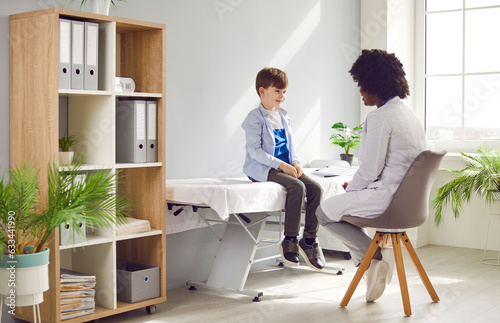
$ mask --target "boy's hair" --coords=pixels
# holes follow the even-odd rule
[[[288,86],[288,79],[286,73],[276,68],[264,68],[258,72],[256,79],[256,90],[260,98],[259,88],[262,87],[266,89],[272,86],[281,89],[286,89]]]
[[[382,100],[386,100],[394,96],[399,96],[402,100],[410,94],[408,85],[403,68],[402,64],[396,56],[383,50],[373,49],[375,50],[363,50],[361,54],[354,63],[349,71],[353,79],[363,91],[376,96]]]

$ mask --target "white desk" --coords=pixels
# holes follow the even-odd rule
[[[262,247],[261,238],[269,213],[274,212],[280,212],[284,209],[286,197],[286,191],[281,185],[270,182],[252,182],[246,178],[227,178],[223,179],[207,178],[197,179],[167,180],[166,199],[168,207],[167,214],[167,234],[204,226],[209,226],[220,241],[216,256],[207,281],[202,283],[186,282],[192,286],[200,286],[233,291],[254,296],[254,301],[260,300],[262,292],[245,290],[244,286],[252,264],[263,259],[254,259],[257,248]],[[322,186],[324,199],[343,192],[342,184],[353,176],[322,177],[314,175],[314,169],[304,169],[308,174]],[[212,227],[212,223],[227,223],[222,237]],[[340,274],[345,268],[335,267]]]

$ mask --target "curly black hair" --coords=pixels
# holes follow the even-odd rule
[[[353,64],[349,72],[354,80],[363,91],[376,96],[384,101],[394,96],[398,96],[402,99],[406,98],[410,93],[404,70],[402,64],[396,56],[383,50],[375,49],[371,50],[363,50],[362,53]]]

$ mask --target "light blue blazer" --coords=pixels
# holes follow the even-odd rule
[[[274,156],[275,148],[275,139],[273,130],[269,118],[269,112],[260,104],[258,108],[251,110],[242,124],[242,127],[245,132],[246,140],[246,154],[243,169],[244,173],[251,178],[258,181],[267,181],[268,173],[271,168],[278,169],[282,161]],[[290,162],[298,161],[293,145],[290,121],[287,116],[287,111],[277,106],[277,110],[281,117],[287,140],[287,148],[290,153],[289,158]]]

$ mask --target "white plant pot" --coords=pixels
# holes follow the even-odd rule
[[[0,264],[0,294],[4,296],[4,301],[5,305],[14,305],[18,307],[35,305],[43,302],[43,292],[49,290],[48,262],[49,256],[49,249],[45,248],[42,252],[31,254],[16,255],[16,262],[9,262],[13,260],[9,258],[5,254]]]
[[[59,161],[60,166],[66,166],[71,164],[73,160],[74,156],[74,152],[73,151],[70,151],[66,152],[59,152]]]
[[[109,15],[109,13],[111,2],[110,0],[92,0],[93,12],[94,13],[105,15]]]

